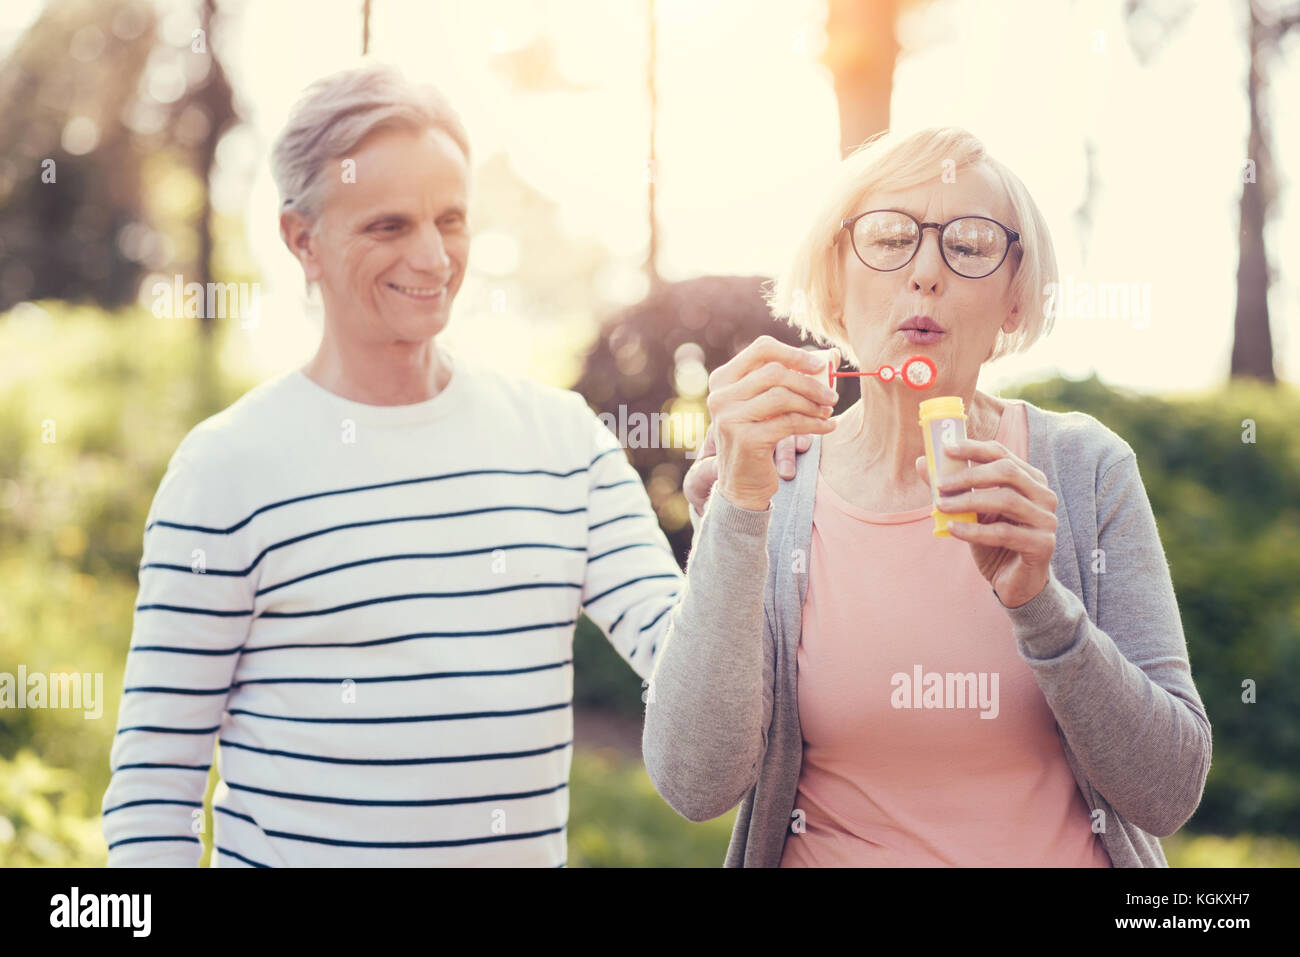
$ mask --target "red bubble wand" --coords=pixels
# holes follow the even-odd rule
[[[828,386],[834,390],[836,378],[878,376],[883,383],[900,379],[913,389],[924,390],[932,387],[937,377],[937,367],[931,359],[925,356],[917,355],[906,360],[900,370],[884,364],[875,371],[845,372],[837,371],[833,360],[828,362]]]

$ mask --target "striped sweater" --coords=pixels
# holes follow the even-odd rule
[[[511,379],[453,357],[452,381],[436,398],[407,406],[373,406],[345,400],[296,371],[270,379],[191,431],[177,449],[154,498],[145,529],[138,596],[102,818],[110,865],[195,866],[201,857],[202,802],[215,749],[219,780],[213,800],[213,866],[564,866],[572,742],[572,641],[576,619],[584,610],[639,675],[649,677],[683,579],[627,454],[576,393]]]

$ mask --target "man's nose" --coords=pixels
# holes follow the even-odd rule
[[[426,226],[421,228],[411,249],[408,256],[412,268],[445,277],[450,271],[451,262],[446,250],[441,231],[435,226]]]

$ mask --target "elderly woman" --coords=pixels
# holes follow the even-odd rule
[[[685,817],[701,822],[741,804],[726,862],[727,866],[1168,866],[1158,840],[1184,824],[1200,801],[1211,757],[1211,729],[1192,679],[1172,582],[1132,448],[1087,413],[1056,413],[977,390],[982,364],[1031,345],[1047,320],[1038,293],[1056,278],[1054,251],[1044,219],[1022,183],[965,130],[944,128],[876,138],[843,162],[841,179],[773,292],[773,310],[870,371],[923,354],[935,363],[938,377],[929,392],[864,378],[862,399],[835,419],[824,357],[762,337],[711,376],[709,393],[718,455],[695,468],[717,476],[688,567],[688,585],[651,681],[643,740],[646,765],[659,793]],[[976,512],[978,522],[953,522],[951,538],[936,537],[918,405],[936,395],[961,396],[968,415],[968,439],[947,449],[963,466],[939,491],[943,512]],[[792,482],[778,481],[773,445],[793,433],[814,436]]]

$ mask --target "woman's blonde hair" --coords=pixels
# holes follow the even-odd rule
[[[1021,252],[1007,254],[1016,271],[1009,291],[1021,321],[1014,334],[1000,331],[986,362],[1023,350],[1051,330],[1051,318],[1041,296],[1050,283],[1054,289],[1059,275],[1054,248],[1045,218],[1019,178],[989,154],[981,141],[964,129],[949,126],[926,128],[901,137],[887,130],[868,139],[842,162],[830,196],[796,250],[788,267],[770,286],[766,299],[774,317],[786,319],[808,338],[839,347],[845,356],[858,365],[843,320],[840,232],[843,219],[861,211],[856,207],[871,193],[900,191],[940,180],[945,174],[958,175],[964,169],[983,164],[1002,183],[1011,209],[1011,222],[1004,224],[1019,232]]]

